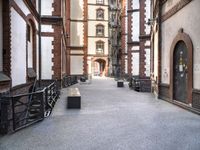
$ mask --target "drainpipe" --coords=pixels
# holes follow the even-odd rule
[[[41,51],[41,0],[39,0],[38,4],[39,16],[39,29],[38,27],[39,33],[39,40],[38,42],[39,46],[38,44],[39,48],[39,87],[41,87],[41,58],[42,60]]]

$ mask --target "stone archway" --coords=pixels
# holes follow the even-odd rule
[[[92,60],[93,67],[92,74],[95,76],[107,76],[108,74],[108,60],[105,58],[95,58],[93,59]]]
[[[174,70],[178,69],[180,73],[178,75],[179,75],[186,78],[187,79],[185,84],[187,92],[186,99],[184,102],[184,103],[191,104],[192,102],[192,97],[193,79],[193,45],[189,35],[183,32],[183,29],[180,29],[177,35],[173,41],[170,50],[170,89],[170,98],[173,100],[177,100],[175,99],[176,97],[175,88],[177,88],[177,86],[182,86],[180,85],[176,85],[175,87],[176,75],[176,71]],[[176,68],[177,65],[174,63],[177,63],[175,59],[176,59],[175,56],[177,54],[177,50],[181,43],[186,46],[185,47],[187,52],[186,56],[185,56],[187,60],[186,64],[183,64],[182,60],[181,59],[182,56],[178,57],[180,66],[177,66],[180,68]],[[182,55],[182,53],[184,52],[180,51],[180,55]],[[186,73],[186,76],[182,74],[182,73]],[[182,47],[184,47],[183,45]]]

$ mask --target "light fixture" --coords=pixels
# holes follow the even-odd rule
[[[145,23],[150,26],[151,24],[152,26],[154,22],[158,23],[158,18],[157,17],[155,18],[149,18],[147,22]]]

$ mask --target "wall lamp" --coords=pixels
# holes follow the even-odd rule
[[[147,22],[145,23],[150,26],[151,24],[152,26],[154,22],[158,23],[158,18],[157,17],[152,19],[150,17]]]

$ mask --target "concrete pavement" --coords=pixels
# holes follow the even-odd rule
[[[82,96],[82,106],[81,110],[66,110],[66,93],[67,89],[63,89],[61,97],[56,104],[56,105],[51,116],[43,121],[32,126],[17,132],[0,138],[0,150],[200,150],[200,116],[161,100],[155,100],[151,94],[147,93],[139,93],[128,89],[127,83],[124,88],[117,88],[114,79],[104,78],[93,79],[92,84],[78,84],[74,86],[79,88]]]

